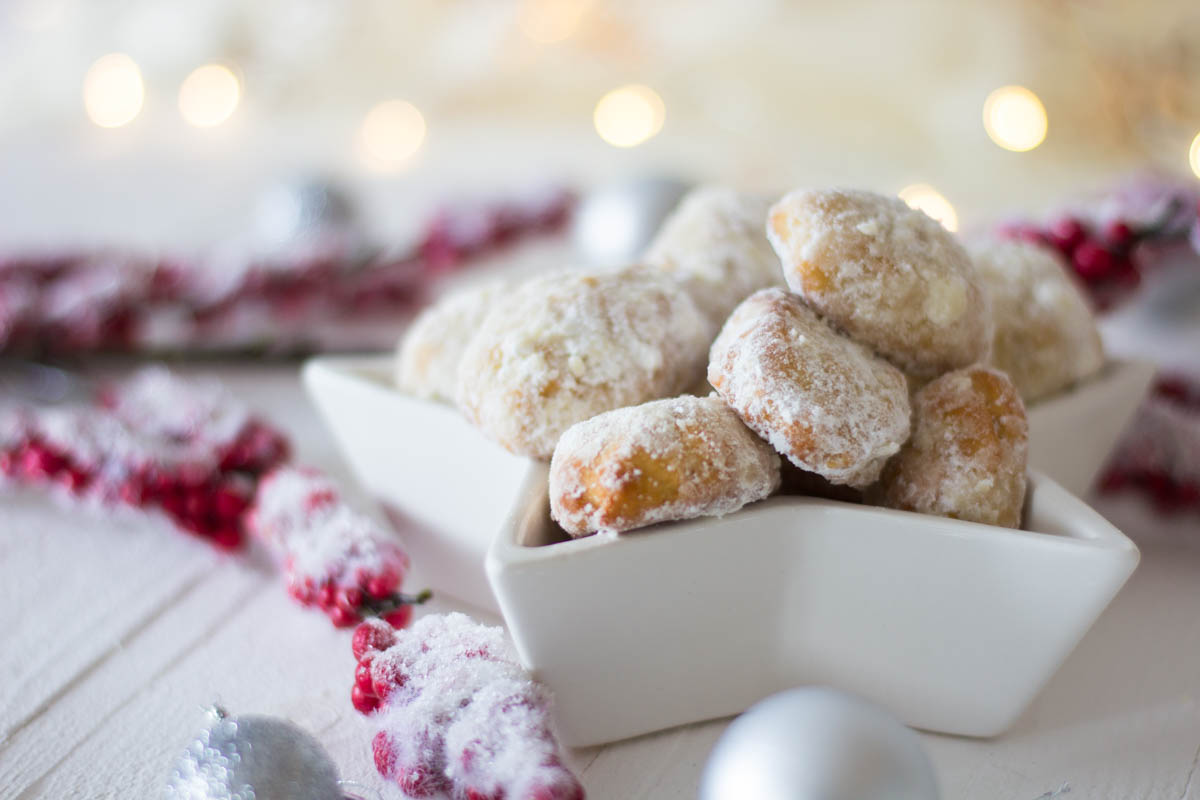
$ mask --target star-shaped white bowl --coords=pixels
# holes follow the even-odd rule
[[[486,569],[522,661],[555,692],[557,721],[562,739],[575,746],[603,743],[681,724],[734,714],[776,691],[810,683],[851,690],[884,705],[914,727],[969,736],[993,736],[1007,729],[1071,651],[1130,575],[1139,558],[1135,545],[1088,506],[1041,473],[1032,471],[1023,531],[816,498],[776,496],[723,517],[666,523],[633,532],[569,540],[549,518],[545,465],[531,470],[515,510],[489,550]]]

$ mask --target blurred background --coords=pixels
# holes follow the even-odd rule
[[[373,233],[404,237],[438,198],[551,180],[580,188],[615,177],[655,172],[776,191],[803,184],[850,184],[944,200],[962,226],[1014,213],[1035,213],[1147,167],[1174,177],[1200,176],[1200,9],[1195,0],[1009,0],[1003,3],[743,0],[628,2],[609,0],[238,0],[3,0],[0,17],[0,248],[53,247],[68,243],[180,248],[203,244],[245,227],[263,188],[303,173],[332,176],[352,190]]]

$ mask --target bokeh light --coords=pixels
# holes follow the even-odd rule
[[[379,103],[368,112],[361,126],[361,138],[369,163],[374,167],[387,170],[397,168],[405,163],[419,150],[426,136],[426,122],[420,111],[409,102],[397,99]]]
[[[938,222],[949,231],[954,232],[958,230],[958,217],[951,203],[939,192],[928,184],[913,184],[900,190],[898,196],[908,205],[912,208],[922,211]]]
[[[1195,175],[1200,179],[1200,133],[1197,133],[1191,144],[1189,151],[1189,163],[1192,170]]]
[[[594,124],[597,132],[604,141],[616,147],[632,147],[642,143],[659,133],[665,121],[665,106],[659,95],[647,86],[634,84],[615,89],[604,95],[596,105],[594,113]]]
[[[518,25],[526,37],[541,44],[551,44],[563,41],[577,31],[592,0],[525,0],[520,5],[518,12]]]
[[[999,146],[1011,151],[1022,152],[1034,149],[1044,141],[1048,127],[1047,113],[1040,99],[1029,89],[1019,86],[1005,86],[992,91],[985,101],[983,111],[983,123],[988,136]]]
[[[181,85],[178,99],[180,112],[186,122],[197,127],[213,127],[227,120],[234,112],[240,102],[241,90],[239,79],[232,70],[220,64],[206,64],[196,69],[187,76]]]
[[[145,90],[141,73],[136,63],[126,54],[114,53],[103,56],[95,61],[87,71],[83,84],[83,99],[86,114],[93,123],[101,127],[112,128],[124,126],[137,117],[143,107]]]

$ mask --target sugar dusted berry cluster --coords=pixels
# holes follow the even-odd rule
[[[482,625],[459,613],[423,616],[409,630],[397,631],[381,620],[368,620],[356,630],[351,644],[357,663],[352,699],[357,710],[372,715],[379,729],[372,743],[377,770],[411,797],[428,797],[442,792],[457,800],[584,800],[584,788],[563,762],[549,724],[550,699],[544,687],[528,678],[500,629]]]
[[[1143,403],[1134,421],[1122,438],[1100,485],[1101,492],[1111,493],[1127,489],[1137,489],[1147,494],[1158,510],[1168,513],[1200,512],[1200,384],[1179,375],[1159,377],[1152,393]]]
[[[488,201],[460,202],[437,213],[411,248],[400,251],[377,247],[357,236],[321,240],[299,250],[267,255],[226,243],[208,257],[159,257],[122,251],[64,252],[0,255],[0,352],[67,353],[102,351],[203,351],[360,349],[392,343],[398,321],[425,302],[430,284],[441,275],[516,241],[556,231],[568,217],[573,198],[560,188],[543,189]]]
[[[3,480],[22,484],[59,486],[66,495],[83,500],[161,510],[181,528],[224,548],[235,548],[243,542],[241,521],[260,475],[288,457],[288,443],[283,434],[254,418],[216,382],[182,379],[159,367],[143,369],[128,379],[102,389],[96,403],[56,406],[12,405],[0,409],[0,472]]]
[[[302,604],[321,608],[338,627],[348,627],[370,616],[379,615],[396,627],[404,627],[412,617],[412,605],[428,599],[428,592],[412,597],[399,592],[410,565],[408,556],[397,540],[371,519],[347,507],[334,483],[315,470],[285,465],[268,474],[259,486],[254,506],[247,518],[248,528],[279,556],[285,572],[289,594]]]
[[[1185,243],[1200,230],[1200,199],[1195,192],[1172,186],[1129,186],[1106,200],[1106,208],[1096,215],[1068,214],[1056,218],[1044,226],[1024,223],[1004,226],[1002,232],[1014,237],[1050,247],[1058,252],[1085,284],[1098,308],[1106,310],[1134,291],[1140,285],[1146,261],[1144,249]]]

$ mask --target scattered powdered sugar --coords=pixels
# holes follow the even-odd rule
[[[767,198],[719,186],[705,186],[690,192],[664,223],[643,256],[644,263],[679,280],[709,322],[714,335],[734,307],[748,295],[759,289],[783,284],[783,275],[780,263],[765,235],[764,227],[770,202]]]
[[[897,452],[909,436],[911,411],[906,379],[898,369],[874,355],[869,349],[833,331],[797,296],[780,289],[764,289],[744,301],[730,317],[712,347],[708,376],[711,383],[745,423],[797,466],[835,483],[861,488],[875,481],[889,456]]]
[[[461,289],[447,295],[420,313],[413,322],[401,342],[397,352],[396,383],[400,389],[417,397],[453,402],[456,388],[459,362],[468,342],[482,323],[492,305],[508,285],[506,281],[493,281]]]
[[[1056,393],[1101,370],[1105,360],[1101,338],[1087,297],[1068,269],[1050,249],[1030,243],[1004,239],[988,238],[971,243],[971,249],[978,275],[990,294],[995,332],[990,362],[1010,376],[1027,403]]]
[[[396,631],[395,645],[375,654],[369,665],[375,685],[385,688],[382,707],[375,715],[385,752],[376,751],[377,765],[411,794],[426,796],[436,791],[449,791],[452,796],[488,799],[544,797],[548,800],[583,800],[582,788],[561,761],[549,722],[550,700],[545,688],[529,679],[500,628],[484,626],[459,613],[423,616],[408,629]]]
[[[466,416],[489,436],[513,452],[540,458],[549,458],[560,435],[572,424],[604,411],[678,393],[694,384],[701,377],[708,341],[708,326],[688,295],[667,277],[643,267],[610,272],[567,271],[535,278],[498,300],[465,350],[459,365],[457,403]]]
[[[969,256],[952,234],[922,212],[910,208],[900,199],[857,190],[797,190],[785,196],[771,208],[767,226],[769,240],[780,257],[788,285],[834,325],[915,376],[926,378],[985,359],[992,340],[986,295],[974,273]]]
[[[868,492],[868,501],[890,507],[1015,528],[1019,526],[1025,493],[1028,428],[1024,406],[1014,384],[1004,373],[982,364],[945,374],[922,388],[915,396],[915,424],[912,438],[887,466],[879,483]]]
[[[706,397],[682,396],[609,411],[570,427],[560,439],[551,463],[549,480],[552,517],[571,535],[579,536],[601,531],[624,531],[658,522],[728,514],[775,491],[780,481],[780,462],[777,454],[747,427],[717,395]]]

